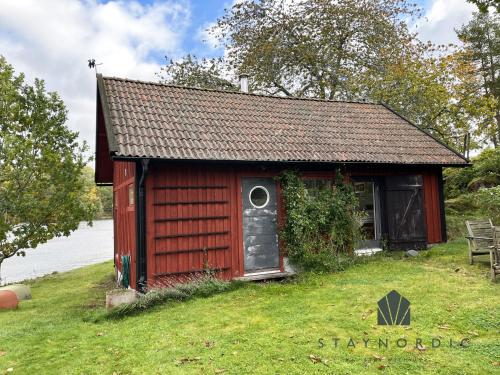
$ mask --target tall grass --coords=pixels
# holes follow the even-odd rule
[[[116,307],[107,312],[104,317],[108,319],[117,319],[137,314],[152,308],[152,307],[172,302],[184,301],[196,297],[208,297],[212,295],[237,289],[243,283],[236,281],[223,281],[210,276],[205,276],[192,279],[192,281],[168,287],[159,284],[146,293],[142,295],[134,302],[130,304],[124,304]]]

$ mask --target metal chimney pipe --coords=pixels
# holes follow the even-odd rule
[[[248,80],[249,76],[246,74],[241,74],[239,75],[240,83],[240,91],[244,93],[248,93],[249,91],[248,84]]]

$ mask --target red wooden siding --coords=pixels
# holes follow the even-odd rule
[[[146,240],[147,274],[149,287],[168,285],[175,282],[188,280],[206,267],[213,269],[218,277],[228,279],[243,275],[243,250],[241,220],[242,213],[241,202],[241,177],[276,176],[281,170],[277,168],[264,169],[256,167],[239,168],[235,166],[203,163],[183,163],[153,162],[150,166],[145,183],[146,193]],[[115,238],[115,246],[118,254],[126,253],[131,255],[133,272],[132,279],[135,284],[135,207],[124,208],[128,200],[127,185],[134,182],[133,173],[135,164],[124,162],[115,162],[115,193],[118,197],[118,207],[116,211]],[[425,215],[428,232],[427,236],[429,244],[442,241],[441,232],[441,219],[438,182],[439,170],[401,170],[377,168],[371,168],[363,170],[343,170],[347,180],[352,176],[380,176],[398,174],[422,174],[424,178],[424,193]],[[334,174],[331,170],[303,170],[304,178],[332,178]],[[278,221],[283,222],[283,210],[280,203]],[[278,203],[281,200],[278,186]],[[129,174],[124,176],[126,168]]]
[[[105,130],[105,125],[103,113],[100,102],[98,99],[97,104],[97,121],[96,144],[95,173],[95,182],[98,184],[109,184],[113,182],[113,162],[110,156],[107,137]]]
[[[427,241],[429,244],[441,242],[442,240],[441,215],[440,201],[439,192],[438,173],[429,172],[423,174],[424,182],[424,200],[426,217],[427,235]]]
[[[129,187],[134,188],[135,176],[135,162],[114,161],[113,189],[114,209],[114,245],[115,263],[120,271],[122,270],[121,259],[122,254],[131,256],[130,286],[135,289],[136,287],[136,219],[135,210],[136,202],[129,202]]]
[[[235,262],[237,247],[235,242],[237,226],[235,202],[236,189],[234,176],[231,169],[209,167],[198,165],[164,167],[151,165],[146,183],[147,189],[146,195],[147,261],[148,285],[153,286],[166,285],[177,281],[184,280],[206,268],[211,268],[220,278],[231,279],[239,267]]]

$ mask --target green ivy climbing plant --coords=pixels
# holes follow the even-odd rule
[[[353,260],[352,256],[354,247],[360,236],[358,201],[351,185],[343,182],[342,175],[337,170],[335,179],[332,183],[320,188],[306,189],[304,182],[296,171],[285,171],[279,176],[286,215],[280,232],[286,253],[291,263],[297,268],[308,271],[335,271],[343,268]]]

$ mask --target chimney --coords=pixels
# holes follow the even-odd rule
[[[240,91],[244,93],[248,93],[248,75],[243,73],[239,75],[240,83]]]

